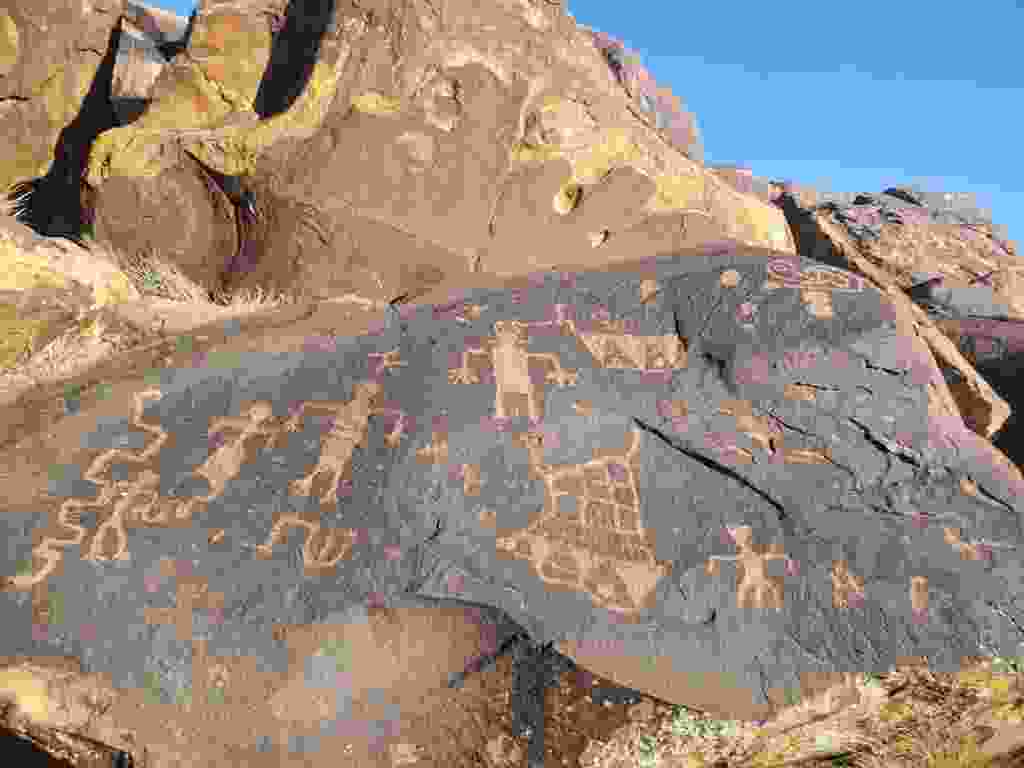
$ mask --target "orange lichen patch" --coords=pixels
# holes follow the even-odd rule
[[[851,599],[862,599],[864,591],[864,583],[862,579],[849,571],[848,564],[843,560],[833,561],[833,566],[831,570],[831,576],[833,587],[833,607],[837,609],[845,609],[850,607]]]
[[[805,384],[789,383],[784,386],[783,396],[787,399],[801,401],[814,401],[816,398],[816,391],[814,387]]]
[[[729,532],[737,546],[738,554],[733,556],[712,555],[708,559],[706,569],[707,575],[717,575],[720,561],[729,560],[736,562],[739,570],[739,582],[737,588],[737,607],[742,608],[750,607],[782,609],[784,600],[783,581],[781,577],[769,577],[766,572],[767,560],[788,559],[784,552],[779,551],[778,545],[773,545],[763,552],[756,552],[752,542],[752,528],[748,526],[728,527]]]
[[[497,514],[495,510],[487,508],[481,508],[478,514],[478,520],[482,526],[490,528],[496,528],[497,520]]]

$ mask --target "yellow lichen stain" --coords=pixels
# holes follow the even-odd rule
[[[14,367],[22,355],[32,351],[33,344],[37,337],[45,332],[47,326],[45,321],[39,320],[27,320],[19,318],[16,307],[10,304],[0,304],[0,369]]]
[[[540,163],[555,159],[562,155],[561,151],[556,147],[546,144],[534,144],[524,141],[514,143],[510,150],[510,163],[526,165],[536,163]]]
[[[568,183],[562,186],[555,195],[553,201],[553,209],[560,215],[566,215],[576,208],[582,196],[582,189],[578,184]]]
[[[5,74],[14,66],[18,58],[20,45],[19,32],[16,24],[7,12],[0,12],[0,75]]]
[[[573,175],[571,181],[584,184],[597,182],[613,168],[632,163],[641,157],[641,149],[624,131],[614,130],[608,132],[602,141],[591,146],[572,162]]]
[[[655,193],[649,205],[653,213],[662,213],[682,209],[704,209],[705,183],[703,177],[698,174],[692,175],[681,175],[659,174],[653,179],[655,183]]]
[[[879,718],[885,722],[903,722],[913,717],[913,710],[911,706],[904,702],[889,702],[882,706],[879,712]]]
[[[367,91],[357,96],[352,99],[352,107],[357,111],[365,114],[382,115],[393,115],[401,112],[401,103],[399,99],[387,96],[375,91]]]
[[[8,668],[0,671],[0,693],[13,699],[19,711],[35,722],[45,722],[49,720],[51,712],[50,699],[47,685],[45,681],[27,670],[22,669]]]

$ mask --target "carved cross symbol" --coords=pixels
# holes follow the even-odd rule
[[[224,593],[210,593],[205,582],[192,579],[179,580],[176,597],[176,605],[171,608],[145,608],[144,615],[147,624],[175,624],[177,631],[177,639],[182,642],[189,642],[192,637],[192,612],[197,609],[215,609],[223,607]]]

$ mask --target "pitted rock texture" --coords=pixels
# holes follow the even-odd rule
[[[83,437],[79,462],[51,482],[50,527],[37,537],[10,530],[9,591],[2,595],[12,653],[61,652],[169,702],[188,693],[193,651],[181,633],[190,625],[209,651],[244,648],[280,671],[288,658],[275,624],[317,624],[367,602],[452,601],[489,607],[587,668],[624,686],[733,718],[754,719],[814,691],[817,679],[884,669],[906,656],[925,656],[935,668],[957,668],[965,655],[1008,652],[1019,644],[1021,474],[984,440],[935,408],[927,390],[941,375],[920,341],[898,334],[887,298],[854,275],[800,259],[734,246],[597,272],[541,273],[513,288],[469,290],[441,305],[399,307],[365,337],[329,339],[300,353],[255,353],[164,372],[125,418]],[[370,676],[361,689],[379,717],[394,680]],[[174,590],[155,564],[162,558],[187,562]],[[470,636],[466,658],[486,651]]]

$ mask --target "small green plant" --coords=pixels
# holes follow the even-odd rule
[[[640,754],[640,760],[639,762],[640,768],[654,768],[657,764],[656,745],[653,737],[646,735],[640,736],[640,744],[639,748]]]
[[[145,290],[154,291],[160,291],[163,287],[163,283],[159,274],[151,269],[147,269],[142,278],[142,283]]]
[[[1024,657],[1011,658],[1007,657],[994,657],[992,664],[992,671],[998,674],[1021,674],[1024,670]]]
[[[735,733],[737,724],[733,721],[725,721],[697,718],[681,707],[676,709],[671,726],[673,733],[677,736],[702,739],[717,737],[730,737]]]

